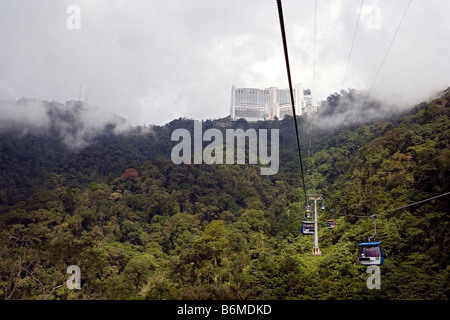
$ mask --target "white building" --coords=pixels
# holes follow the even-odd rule
[[[233,84],[231,92],[231,100],[230,115],[232,120],[236,120],[242,118],[248,121],[269,120],[274,120],[275,117],[283,119],[285,115],[293,115],[289,89],[279,89],[272,87],[264,89],[250,88],[238,88]],[[293,89],[294,99],[294,103],[296,115],[310,114],[317,111],[318,105],[312,98],[310,89],[304,90],[301,85],[296,85]]]

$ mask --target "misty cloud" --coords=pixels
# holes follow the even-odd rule
[[[0,0],[0,99],[17,100],[24,96],[47,101],[66,101],[78,98],[80,84],[82,84],[82,100],[98,105],[104,112],[114,113],[129,120],[133,124],[163,124],[180,117],[206,119],[226,116],[229,112],[231,86],[263,88],[273,86],[284,88],[288,87],[282,47],[276,2],[272,0],[170,0],[166,1],[50,0]],[[314,37],[314,1],[284,0],[283,5],[293,81],[315,90],[314,94],[317,100],[323,100],[333,92],[351,88],[369,89],[409,0],[365,0],[364,6],[344,87],[341,87],[360,6],[361,0],[341,0],[317,1],[317,24],[315,68],[315,81],[313,85]],[[432,0],[428,1],[413,1],[371,93],[371,98],[388,100],[391,105],[410,106],[426,99],[433,93],[450,85],[450,47],[449,0]],[[66,10],[69,5],[78,5],[81,10],[81,30],[69,30],[66,26],[67,15]]]
[[[59,138],[70,150],[78,150],[90,144],[99,134],[104,133],[120,134],[130,129],[130,124],[124,119],[116,115],[110,113],[106,113],[102,110],[92,105],[87,105],[77,101],[69,101],[64,104],[53,101],[51,102],[46,102],[22,98],[16,102],[8,101],[0,101],[0,134],[7,132],[11,132],[20,137],[30,134],[35,135],[46,135]]]
[[[368,98],[368,91],[358,90],[353,89],[348,91],[343,90],[339,93],[335,93],[329,96],[326,101],[322,101],[322,107],[317,115],[312,118],[312,124],[320,129],[334,131],[343,128],[357,125],[366,124],[376,121],[385,120],[399,115],[407,109],[403,108],[398,108],[378,99]]]

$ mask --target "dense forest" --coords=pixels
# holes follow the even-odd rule
[[[447,196],[376,217],[377,231],[375,240],[382,241],[386,257],[381,269],[381,290],[369,290],[366,285],[368,275],[357,259],[357,243],[366,241],[374,229],[372,219],[358,218],[354,215],[367,216],[394,209],[450,191],[450,93],[446,90],[439,98],[415,106],[400,114],[392,114],[363,123],[352,122],[350,113],[331,129],[331,123],[353,107],[352,92],[331,95],[314,118],[298,117],[306,187],[323,195],[325,209],[319,209],[319,245],[323,255],[312,257],[313,237],[300,234],[305,204],[293,118],[253,123],[224,119],[203,121],[203,129],[278,129],[280,138],[280,168],[276,175],[260,175],[260,165],[174,164],[169,156],[175,143],[170,138],[174,129],[183,128],[193,132],[193,120],[177,119],[163,126],[135,127],[126,132],[114,133],[114,125],[106,126],[85,144],[74,149],[67,146],[57,129],[44,132],[17,133],[13,127],[0,134],[0,299],[279,299],[312,300],[333,299],[448,299],[450,295],[450,230]],[[81,271],[81,289],[70,290],[66,285],[69,265],[78,265]],[[326,219],[336,219],[336,229],[326,229]],[[381,105],[371,102],[367,110],[378,110]],[[328,117],[328,126],[319,120]]]

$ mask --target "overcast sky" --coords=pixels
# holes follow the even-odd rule
[[[0,0],[0,99],[16,100],[23,97],[62,102],[78,98],[81,84],[82,90],[81,98],[108,112],[112,112],[128,119],[134,124],[163,124],[180,117],[200,119],[213,119],[229,115],[231,86],[263,88],[274,86],[281,88],[288,88],[276,0],[168,0],[164,1],[136,0]],[[382,97],[401,106],[418,103],[450,85],[450,0],[413,0],[371,93],[372,97]],[[315,81],[313,85],[314,37],[315,0],[283,0],[283,6],[293,82],[314,90],[315,99],[325,99],[330,94],[341,89],[348,58],[362,0],[317,0],[316,33]],[[344,87],[363,89],[370,88],[399,23],[410,0],[365,0]],[[77,5],[81,11],[81,29],[69,30],[65,24],[70,15],[65,11],[69,5]]]

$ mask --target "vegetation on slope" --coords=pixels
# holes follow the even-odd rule
[[[137,128],[128,134],[100,136],[96,143],[77,152],[54,148],[59,142],[26,137],[18,140],[3,134],[0,164],[2,175],[0,195],[0,298],[5,299],[449,299],[449,253],[450,241],[447,196],[378,217],[376,240],[382,240],[387,257],[382,267],[381,290],[368,290],[366,268],[358,265],[356,243],[364,241],[373,233],[372,219],[356,218],[350,215],[372,215],[448,192],[450,163],[449,135],[450,94],[426,104],[422,104],[404,117],[364,125],[340,128],[334,134],[318,127],[310,127],[309,120],[300,118],[302,146],[307,146],[311,137],[313,149],[309,157],[305,156],[307,189],[321,190],[328,208],[320,212],[319,243],[323,256],[311,257],[313,239],[300,234],[304,204],[292,118],[251,124],[241,120],[234,123],[234,128],[272,128],[280,130],[280,171],[274,176],[261,176],[257,165],[174,165],[170,158],[172,130],[180,128],[192,129],[192,120],[180,119],[161,127]],[[65,284],[68,265],[78,265],[81,270],[81,290],[69,290]],[[331,230],[324,226],[327,218],[336,218],[338,228]],[[215,121],[205,121],[204,130],[213,127],[226,130]]]

